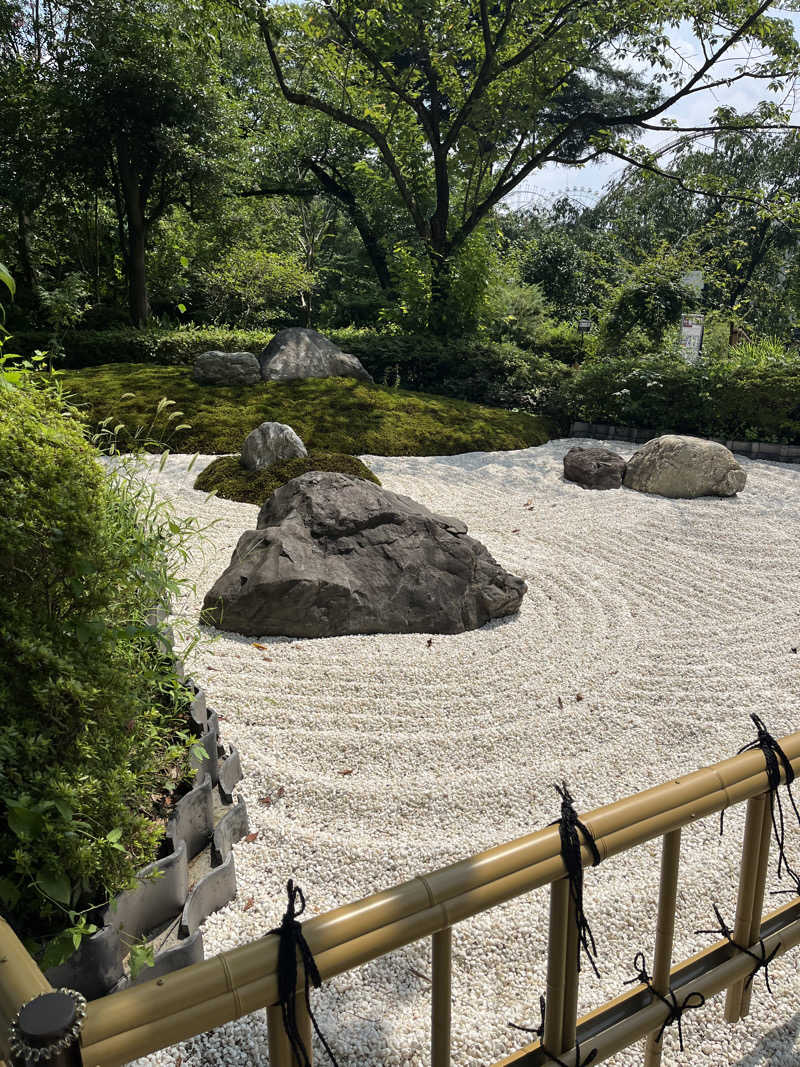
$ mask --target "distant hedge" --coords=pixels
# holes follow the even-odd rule
[[[800,354],[786,352],[782,358],[765,358],[757,346],[744,346],[717,356],[710,356],[692,366],[676,352],[647,353],[639,355],[588,359],[574,374],[562,396],[563,407],[575,419],[718,438],[760,441],[767,443],[800,444]]]
[[[218,329],[156,330],[137,330],[129,327],[102,331],[76,330],[68,333],[59,341],[62,349],[56,362],[58,368],[77,369],[114,363],[150,363],[164,365],[190,364],[198,354],[211,349],[226,351],[260,351],[274,335],[271,331],[223,330]],[[57,352],[52,335],[46,332],[21,331],[14,333],[6,349],[25,356],[30,356],[36,351]]]
[[[345,350],[357,356],[379,384],[397,384],[407,389],[444,395],[502,407],[526,407],[555,417],[553,399],[570,373],[562,358],[566,352],[563,339],[553,342],[559,353],[553,359],[546,353],[526,351],[509,342],[494,342],[468,338],[444,339],[431,335],[396,335],[372,331],[352,329],[331,332],[329,336]],[[105,331],[72,331],[63,338],[63,352],[55,366],[76,369],[119,363],[145,363],[169,366],[190,364],[199,353],[211,349],[259,352],[274,335],[267,331],[224,331],[209,329],[160,331],[150,330],[138,331],[131,328]],[[48,350],[51,340],[46,333],[15,333],[8,349],[30,357],[35,350]]]

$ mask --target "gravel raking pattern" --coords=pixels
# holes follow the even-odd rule
[[[554,783],[566,778],[580,813],[731,755],[754,736],[749,714],[757,711],[776,738],[800,726],[800,583],[800,468],[742,459],[749,481],[739,498],[674,501],[624,490],[593,493],[563,481],[561,460],[572,439],[518,452],[427,458],[363,457],[386,486],[463,520],[506,569],[524,577],[530,586],[519,615],[460,636],[382,635],[315,640],[255,639],[226,634],[201,641],[188,665],[223,718],[223,738],[240,748],[253,840],[234,846],[240,895],[203,926],[207,956],[263,935],[281,920],[288,876],[303,886],[313,915],[544,826],[560,813]],[[483,1067],[526,1042],[508,1023],[536,1026],[545,981],[548,893],[541,890],[458,926],[454,932],[453,1064],[457,1067]],[[314,1000],[318,1020],[342,1065],[428,1065],[431,950],[422,942],[325,984]],[[685,1067],[788,1067],[800,1064],[800,954],[794,952],[771,966],[772,999],[757,976],[750,1017],[733,1027],[724,1022],[722,997],[684,1017],[685,1054],[679,1052],[674,1026],[665,1036],[664,1064]],[[579,1007],[581,1013],[620,993],[639,949],[652,961],[660,845],[657,841],[586,872],[585,909],[598,943],[600,981],[583,971]],[[722,839],[714,817],[684,830],[675,959],[685,958],[710,942],[693,931],[714,926],[712,902],[733,922],[744,810],[728,814]],[[254,526],[258,508],[207,497],[190,489],[207,456],[187,474],[189,457],[173,456],[156,480],[181,513],[216,521],[188,572],[197,588],[178,612],[196,620],[203,594],[226,566],[240,533]],[[263,1011],[137,1062],[186,1067],[268,1064]],[[621,1067],[641,1064],[641,1046],[606,1061]],[[790,886],[775,883],[773,854],[768,890]],[[800,828],[790,830],[795,857]],[[767,909],[787,899],[767,896]]]

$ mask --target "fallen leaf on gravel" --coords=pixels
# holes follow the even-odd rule
[[[559,709],[563,709],[563,702],[561,697],[559,696],[557,699]]]
[[[267,656],[263,656],[262,658],[264,661],[271,662],[272,660],[272,658]]]
[[[271,647],[258,643],[253,642],[251,646],[260,650],[265,651],[269,651]]]
[[[249,910],[253,906],[254,902],[254,898],[252,896],[248,898],[243,907],[243,911]]]
[[[285,792],[284,787],[280,786],[276,793],[276,799],[280,799],[284,797],[285,796]]]
[[[348,775],[352,775],[353,772],[352,769],[344,769],[338,772],[340,775],[344,776]]]
[[[183,1060],[182,1055],[179,1054],[176,1060],[175,1067],[181,1067]]]
[[[213,671],[218,671],[222,669],[211,666],[209,666],[205,669]]]
[[[430,977],[410,966],[409,968],[410,973],[430,984],[432,981]]]
[[[517,528],[510,531],[513,533],[519,533],[521,529]]]
[[[246,835],[244,839],[246,843],[251,843],[255,841],[259,836],[259,832],[257,830],[256,832],[252,832]]]
[[[575,698],[577,702],[583,701],[584,699],[584,695],[580,692],[578,692]]]
[[[268,806],[272,803],[271,797],[267,795],[259,798],[259,803],[263,805]]]

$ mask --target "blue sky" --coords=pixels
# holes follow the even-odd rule
[[[626,167],[616,159],[579,168],[571,168],[553,165],[543,168],[519,187],[505,202],[512,207],[545,206],[555,198],[568,192],[571,197],[588,204],[594,202],[607,184],[620,176]],[[733,86],[699,93],[669,112],[669,117],[674,118],[684,125],[704,125],[714,108],[724,103],[742,112],[749,110],[763,98],[782,99],[766,92],[762,83],[742,81]],[[698,47],[688,27],[682,25],[672,36],[673,43],[684,57],[690,61],[698,56]],[[776,8],[770,14],[790,19],[794,23],[796,36],[800,37],[800,15]],[[651,134],[645,142],[657,147],[667,143],[675,136],[665,132]],[[738,51],[727,64],[732,67],[743,58],[744,52]],[[791,96],[787,103],[800,116],[800,98],[796,103]]]

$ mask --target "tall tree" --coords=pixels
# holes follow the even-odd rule
[[[146,267],[147,238],[153,226],[175,203],[191,207],[218,180],[221,161],[235,150],[235,123],[211,49],[199,47],[193,28],[181,23],[179,7],[152,0],[102,0],[86,6],[79,18],[80,43],[73,60],[74,123],[91,153],[111,181],[121,223],[131,319],[136,326],[143,326],[150,316]]]
[[[249,12],[258,23],[280,91],[297,108],[321,114],[369,139],[371,153],[388,171],[431,266],[431,325],[446,328],[452,263],[470,237],[508,193],[547,162],[577,166],[608,154],[639,162],[632,141],[645,130],[662,128],[658,120],[677,104],[709,88],[750,80],[774,83],[795,75],[799,49],[788,22],[768,17],[771,0],[603,0],[468,0],[456,4],[450,0],[312,0],[292,8],[276,2]],[[687,19],[700,43],[702,59],[693,69],[673,59],[667,32]],[[755,43],[755,58],[742,60],[735,71],[721,66],[734,48]],[[763,108],[753,123],[776,122],[776,116]],[[645,65],[652,71],[647,78],[633,71]],[[739,122],[726,112],[721,124]]]

